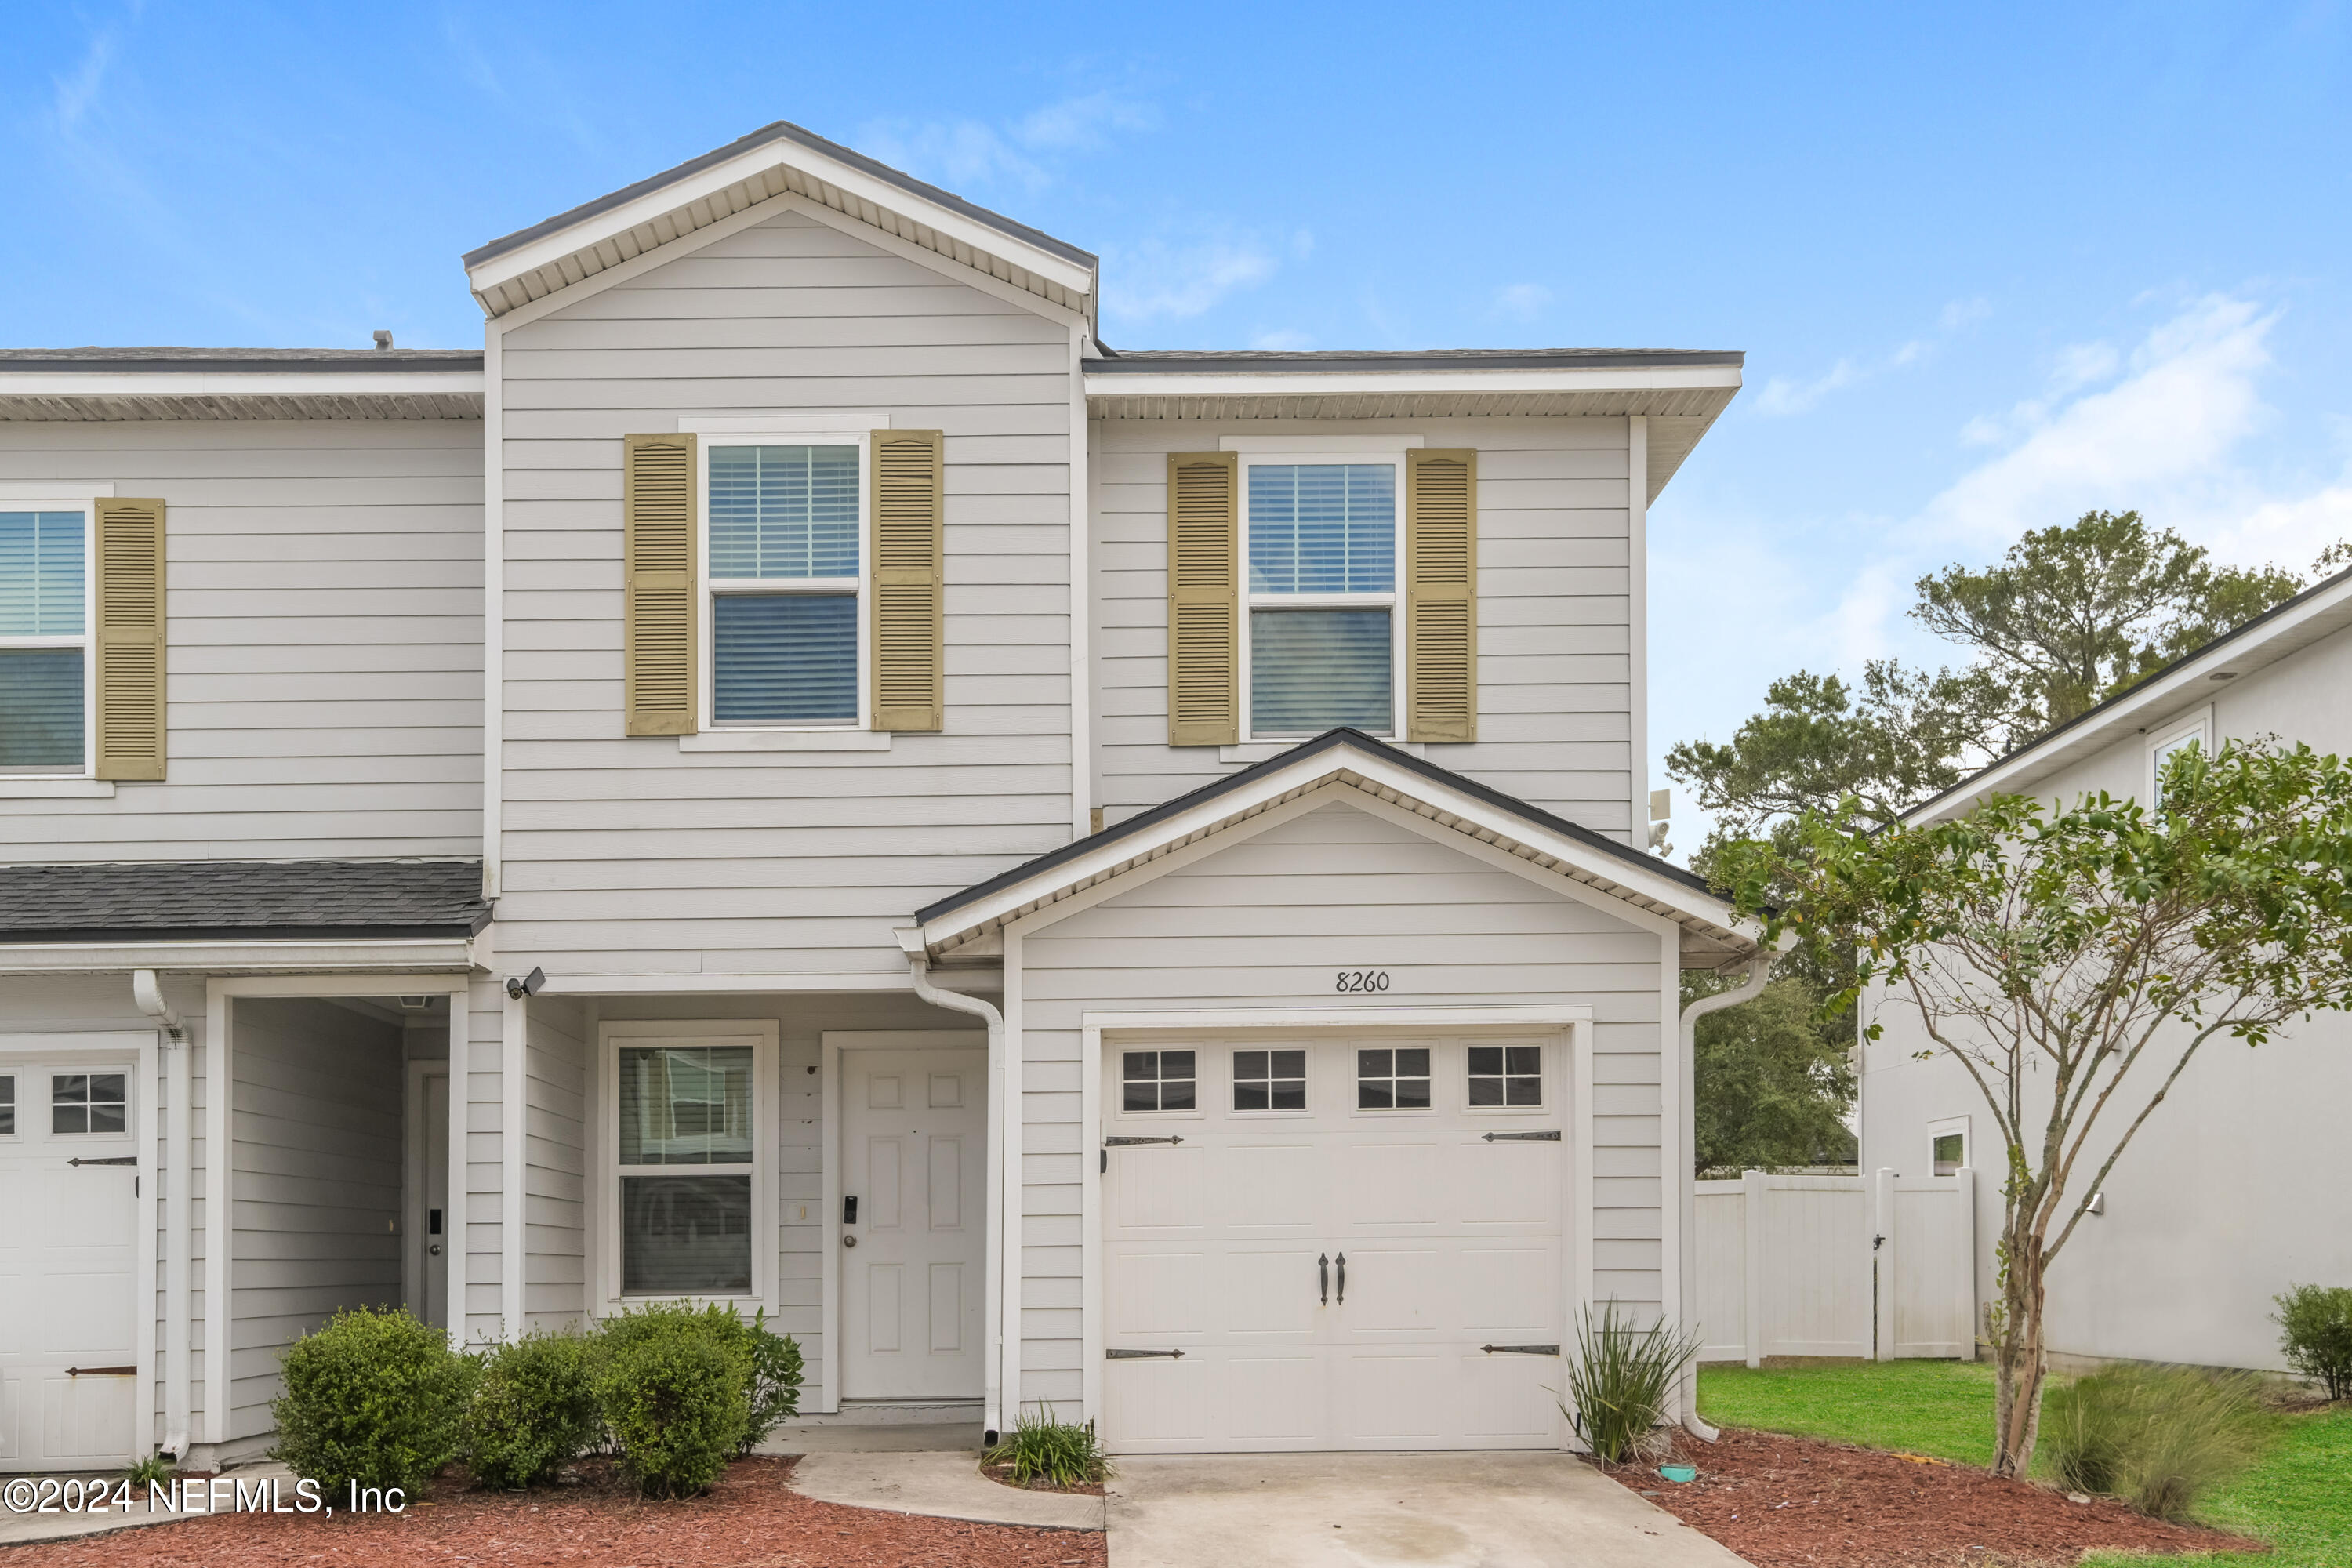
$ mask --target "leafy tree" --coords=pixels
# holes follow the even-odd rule
[[[1772,977],[1753,1002],[1701,1017],[1696,1026],[1695,1165],[1696,1170],[1844,1163],[1853,1156],[1854,1137],[1843,1121],[1855,1098],[1849,1032],[1825,1022],[1817,988],[1801,975]],[[1721,981],[1694,977],[1685,980],[1685,1003],[1719,988]]]
[[[1996,1474],[2023,1476],[2034,1452],[2046,1364],[2043,1337],[2048,1273],[2124,1152],[2208,1040],[2223,1036],[2255,1047],[2315,1009],[2352,1007],[2352,773],[2336,756],[2236,742],[2210,759],[2193,747],[2168,763],[2159,807],[2091,795],[2065,811],[2021,795],[1995,795],[1958,820],[1869,828],[1851,812],[1801,818],[1793,851],[1762,839],[1725,846],[1717,873],[1774,942],[1786,930],[1853,963],[1853,981],[1832,1001],[1850,1006],[1864,994],[1919,1015],[1933,1056],[1950,1056],[1977,1085],[2005,1145],[2004,1216],[1998,1244],[2001,1300],[1986,1313],[1998,1371]]]

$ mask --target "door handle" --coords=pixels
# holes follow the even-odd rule
[[[443,1251],[442,1244],[436,1242],[429,1245],[427,1249],[430,1256],[439,1257]]]
[[[1344,1306],[1346,1279],[1346,1258],[1343,1251],[1337,1256],[1338,1281],[1338,1303]]]
[[[1318,1304],[1328,1304],[1329,1298],[1329,1269],[1328,1254],[1319,1254],[1317,1262],[1318,1270],[1319,1289]]]

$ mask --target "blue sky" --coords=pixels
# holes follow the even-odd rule
[[[0,268],[0,343],[363,344],[382,326],[408,346],[473,346],[481,331],[456,258],[462,250],[785,117],[1101,253],[1106,338],[1124,347],[1666,346],[1747,350],[1749,386],[1653,511],[1654,743],[1731,731],[1778,672],[1941,651],[1904,619],[1912,578],[2093,507],[2136,508],[2235,559],[2303,567],[2352,520],[2352,22],[2344,5],[1542,7],[885,7],[614,5],[321,6],[18,0],[0,74],[0,202],[20,220]]]

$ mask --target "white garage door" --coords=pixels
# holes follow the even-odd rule
[[[1103,1099],[1107,1441],[1125,1452],[1557,1447],[1563,1434],[1556,1401],[1566,1283],[1563,1050],[1551,1039],[1269,1039],[1107,1047]]]
[[[134,1151],[131,1061],[0,1058],[0,1471],[68,1469],[122,1465],[133,1456],[136,1396],[135,1164]]]

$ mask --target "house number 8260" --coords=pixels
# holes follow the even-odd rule
[[[1385,971],[1360,970],[1337,972],[1335,990],[1340,993],[1379,993],[1390,990],[1391,975]]]

